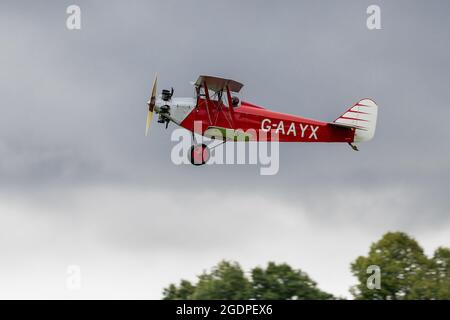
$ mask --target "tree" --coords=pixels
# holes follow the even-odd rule
[[[263,268],[257,267],[252,270],[253,298],[262,300],[265,299],[283,300],[302,299],[320,300],[325,299],[333,299],[333,296],[318,289],[315,282],[305,273],[300,270],[295,270],[286,264],[280,264],[278,265],[270,261],[265,271]]]
[[[410,299],[441,299],[450,300],[450,249],[441,247],[435,251],[431,260],[429,261],[427,270],[424,272],[424,276],[415,283],[411,291]]]
[[[250,299],[251,286],[239,264],[225,261],[222,261],[209,272],[205,272],[198,277],[198,281],[196,285],[191,284],[190,281],[182,280],[179,286],[172,284],[163,290],[163,299],[168,300],[214,300],[223,299],[227,300]]]
[[[333,299],[333,296],[318,289],[315,282],[305,273],[299,270],[295,270],[286,264],[282,264],[278,265],[272,262],[269,263],[266,269],[259,267],[252,269],[250,273],[250,277],[247,277],[238,263],[234,262],[222,261],[209,272],[205,272],[198,277],[198,282],[194,285],[184,279],[177,288],[173,283],[163,291],[163,299],[171,300],[174,299],[207,299],[211,300],[218,299],[234,300],[241,299]]]
[[[164,300],[185,300],[190,299],[195,290],[195,288],[189,281],[185,280],[181,280],[180,285],[181,286],[177,287],[173,284],[169,285],[169,287],[163,290],[163,294]]]
[[[368,256],[359,256],[351,265],[352,272],[358,279],[360,283],[351,289],[352,293],[356,299],[373,299],[377,300],[386,299],[392,300],[403,299],[450,299],[449,292],[450,283],[449,278],[450,250],[446,248],[439,248],[435,253],[433,259],[428,259],[423,250],[415,240],[404,233],[400,232],[389,232],[382,237],[382,239],[371,245]],[[367,271],[368,267],[373,265],[378,266],[381,271],[381,289],[372,289],[368,288],[367,283],[368,276]]]
[[[435,280],[437,283],[437,287],[438,287],[436,295],[437,298],[442,299],[450,300],[450,248],[439,247],[435,252],[432,260],[433,268],[435,276]]]
[[[196,288],[192,296],[192,299],[201,300],[209,299],[210,300],[216,300],[221,299],[228,300],[251,299],[251,287],[249,282],[239,264],[235,262],[222,261],[209,273],[204,272],[199,278]]]

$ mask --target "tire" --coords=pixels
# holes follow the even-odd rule
[[[199,145],[192,145],[189,152],[188,156],[189,160],[193,165],[198,166],[203,165],[207,163],[210,157],[210,150],[206,144],[203,144]]]

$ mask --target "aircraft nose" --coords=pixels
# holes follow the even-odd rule
[[[156,113],[157,112],[159,112],[160,111],[163,104],[163,102],[160,98],[156,99],[155,106]]]

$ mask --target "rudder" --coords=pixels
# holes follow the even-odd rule
[[[363,142],[371,140],[374,136],[376,127],[378,108],[377,104],[373,100],[369,99],[362,99],[350,108],[342,115],[335,120],[334,123],[355,128],[354,142]]]

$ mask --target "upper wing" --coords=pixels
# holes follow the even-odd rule
[[[195,86],[200,87],[206,82],[208,89],[215,91],[220,91],[224,89],[228,86],[229,90],[232,92],[238,92],[242,89],[243,85],[243,84],[233,80],[210,76],[204,75],[199,76],[199,77],[195,83]]]

